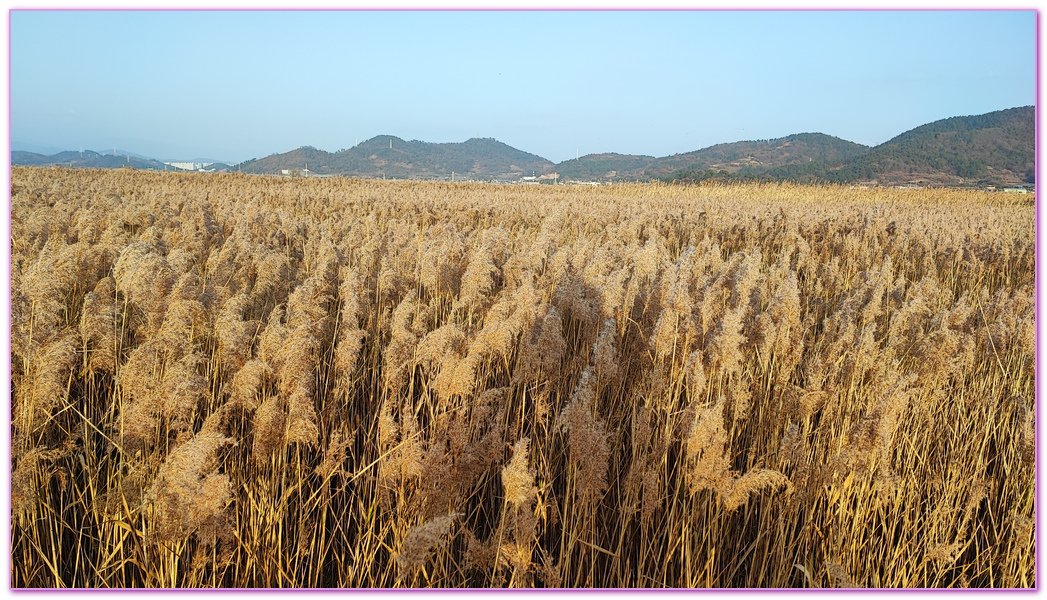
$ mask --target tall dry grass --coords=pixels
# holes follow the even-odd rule
[[[12,584],[16,587],[381,587],[394,586],[565,587],[1030,587],[1035,585],[1034,218],[1032,203],[1014,196],[938,190],[898,191],[776,185],[676,187],[637,185],[592,189],[18,168],[12,171]]]

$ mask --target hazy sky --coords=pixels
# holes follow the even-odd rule
[[[433,142],[460,142],[472,137],[490,137],[557,162],[585,153],[614,152],[663,156],[726,142],[817,131],[873,146],[913,127],[949,116],[977,114],[1035,103],[1035,12],[331,12],[10,12],[11,16],[11,138],[15,144],[61,149],[125,150],[166,160],[200,158],[239,161],[309,145],[333,152],[382,133]]]

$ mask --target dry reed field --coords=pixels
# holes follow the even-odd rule
[[[21,168],[12,171],[12,585],[16,587],[1034,587],[1034,206],[1025,196],[939,190],[867,190],[779,185],[677,187],[646,185],[592,188],[403,182]]]

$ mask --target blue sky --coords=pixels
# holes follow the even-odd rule
[[[1035,13],[1024,12],[707,12],[47,12],[15,11],[11,14],[11,138],[15,144],[61,149],[125,150],[166,160],[200,158],[239,161],[309,145],[333,152],[382,133],[434,142],[456,142],[488,136],[557,162],[581,153],[610,152],[663,156],[726,142],[817,131],[873,146],[916,126],[949,116],[977,114],[1035,103]]]

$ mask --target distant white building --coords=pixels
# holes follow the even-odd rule
[[[205,168],[215,163],[205,162],[164,162],[165,165],[184,170],[191,171],[197,171]]]

